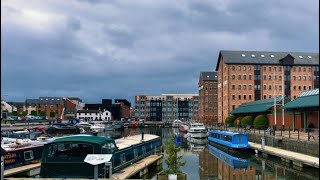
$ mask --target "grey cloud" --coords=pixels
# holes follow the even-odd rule
[[[197,83],[200,71],[214,70],[220,49],[246,50],[302,51],[313,52],[318,52],[319,29],[318,24],[318,2],[310,1],[304,2],[298,1],[257,1],[253,0],[243,1],[186,1],[182,0],[172,1],[168,0],[158,1],[95,1],[80,0],[61,3],[57,1],[35,1],[22,5],[17,1],[4,1],[1,7],[3,20],[1,30],[2,39],[1,54],[1,92],[9,95],[10,99],[22,101],[26,98],[33,98],[41,96],[78,96],[88,102],[100,102],[100,98],[128,98],[131,102],[136,94],[189,93],[197,93]],[[30,9],[49,13],[61,19],[44,31],[35,30],[31,24],[24,24],[16,19],[23,9]]]

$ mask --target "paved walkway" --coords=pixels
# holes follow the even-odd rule
[[[254,142],[249,142],[252,148],[261,152],[265,152],[265,153],[280,157],[291,160],[307,165],[314,167],[319,168],[319,159],[320,158],[307,155],[300,153],[298,153],[282,149],[269,146],[265,146],[263,150],[261,147],[261,144],[253,143]]]

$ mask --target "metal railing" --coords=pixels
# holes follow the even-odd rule
[[[221,124],[217,124],[207,127],[210,129],[221,130],[225,130],[235,132],[240,132],[250,134],[261,134],[270,136],[274,136],[291,138],[300,140],[315,141],[319,141],[319,129],[317,128],[295,128],[282,126],[278,127],[276,126],[264,128],[258,128],[253,126],[249,126],[243,127],[241,125],[237,126],[229,126],[225,124]]]

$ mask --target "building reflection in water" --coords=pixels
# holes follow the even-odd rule
[[[222,150],[209,144],[198,144],[194,142],[188,142],[186,134],[181,132],[177,129],[171,128],[144,128],[144,133],[154,134],[162,137],[163,145],[170,139],[174,141],[175,144],[182,148],[178,155],[182,155],[187,162],[186,166],[181,169],[186,172],[187,172],[190,179],[200,179],[207,180],[211,179],[232,180],[265,180],[288,179],[319,179],[319,174],[318,169],[310,168],[297,169],[297,167],[292,167],[292,165],[285,164],[278,158],[267,157],[268,159],[263,158],[261,155],[257,156],[251,153],[244,153],[240,156],[237,154],[231,153],[229,154]],[[138,128],[127,128],[122,132],[121,137],[130,135],[141,134],[141,130]],[[106,132],[99,134],[103,136],[119,137],[119,132]],[[166,168],[166,164],[163,162],[163,168]],[[199,164],[199,168],[195,168]],[[205,145],[205,148],[200,147]],[[155,178],[155,175],[150,177]],[[240,159],[236,157],[241,157]]]

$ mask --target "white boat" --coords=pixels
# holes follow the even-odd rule
[[[207,138],[208,136],[207,130],[204,124],[202,123],[190,123],[190,125],[187,135],[189,136],[187,137],[196,138]]]
[[[92,130],[98,132],[103,132],[101,131],[105,130],[105,125],[103,124],[94,124],[89,128]]]
[[[190,143],[190,150],[195,153],[199,153],[203,151],[204,150],[206,146],[202,144],[196,144]]]
[[[174,120],[174,122],[172,124],[172,128],[179,128],[182,123],[182,121],[181,121],[177,119],[178,120]]]

